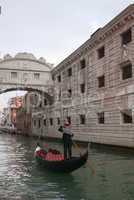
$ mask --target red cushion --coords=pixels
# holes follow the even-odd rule
[[[51,152],[46,153],[42,150],[38,151],[35,153],[42,158],[49,161],[57,161],[64,160],[64,155],[62,154],[55,154]]]
[[[54,154],[50,152],[49,151],[46,155],[46,158],[44,159],[54,161],[64,160],[64,156],[61,154]]]

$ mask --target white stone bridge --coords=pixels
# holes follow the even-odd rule
[[[9,55],[10,54],[5,55],[3,59],[0,59],[0,94],[6,92],[15,90],[19,90],[36,91],[45,95],[47,99],[48,99],[52,102],[53,97],[52,96],[52,87],[53,83],[52,82],[51,73],[52,65],[46,62],[44,58],[40,57],[42,58],[36,59],[33,54],[27,53],[18,53],[13,57]]]

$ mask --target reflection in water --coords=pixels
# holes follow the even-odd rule
[[[81,199],[85,196],[82,191],[82,188],[78,180],[73,175],[69,174],[60,175],[48,172],[42,172],[38,167],[38,173],[36,177],[36,182],[38,178],[38,180],[39,186],[36,192],[36,196],[39,198],[57,199],[61,198],[62,199]],[[33,182],[30,182],[31,183],[30,186],[33,187]],[[35,172],[34,169],[33,172]],[[31,181],[33,180],[32,178]],[[40,186],[41,183],[41,188]],[[33,178],[35,178],[34,176]]]
[[[0,136],[0,199],[4,200],[8,199],[15,200],[42,200],[40,199],[54,200],[111,200],[115,199],[128,200],[134,199],[134,167],[133,152],[129,151],[125,149],[103,148],[92,148],[90,152],[89,159],[96,172],[95,176],[92,175],[90,170],[88,167],[80,169],[71,174],[57,174],[48,172],[41,168],[35,161],[33,156],[33,152],[37,142],[33,139],[19,136],[4,135],[4,134]],[[54,147],[62,150],[62,145],[59,143],[49,143],[50,147]],[[73,151],[77,151],[76,149]]]

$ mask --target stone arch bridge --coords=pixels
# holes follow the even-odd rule
[[[3,59],[0,59],[0,94],[1,94],[5,92],[16,90],[20,90],[35,91],[45,95],[48,100],[52,103],[53,99],[52,90],[53,92],[53,85],[52,81],[51,74],[52,65],[46,62],[45,59],[41,57],[42,58],[37,59],[33,54],[27,53],[18,53],[13,57],[8,54],[3,57]]]

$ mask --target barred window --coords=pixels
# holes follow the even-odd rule
[[[58,82],[61,82],[61,75],[58,75],[57,78]]]
[[[81,93],[85,93],[85,83],[81,83],[83,84],[80,84],[80,89]]]
[[[98,78],[98,87],[100,88],[105,86],[105,76],[104,75],[99,77]]]
[[[46,126],[46,119],[44,119],[44,126]]]
[[[72,68],[69,68],[68,71],[68,75],[69,77],[72,76]]]
[[[124,110],[121,112],[122,116],[123,123],[126,123],[124,124],[128,123],[132,123],[132,110]]]
[[[40,77],[40,73],[34,73],[34,79],[38,80]]]
[[[72,96],[72,90],[70,89],[68,89],[68,98],[71,98]]]
[[[80,117],[80,124],[85,124],[86,120],[85,115],[81,114]]]
[[[51,117],[49,120],[50,122],[51,127],[53,124],[53,119]]]
[[[104,112],[99,112],[101,113],[97,113],[98,117],[98,123],[100,124],[104,124],[105,120],[104,116]]]
[[[17,72],[11,72],[11,78],[13,79],[17,78]]]
[[[56,76],[52,75],[52,80],[55,81],[55,77]]]
[[[132,33],[131,28],[121,34],[122,40],[122,45],[125,45],[132,41]]]
[[[100,59],[104,57],[105,55],[105,47],[104,46],[102,47],[97,50],[98,54],[98,59]]]
[[[123,66],[122,69],[122,79],[124,80],[130,78],[132,78],[132,65],[133,64],[129,63],[128,64]]]
[[[44,99],[44,104],[45,106],[48,105],[47,99]]]
[[[81,69],[85,68],[86,66],[86,61],[87,60],[84,59],[80,60],[80,65]]]
[[[58,94],[58,101],[61,101],[61,89]]]

